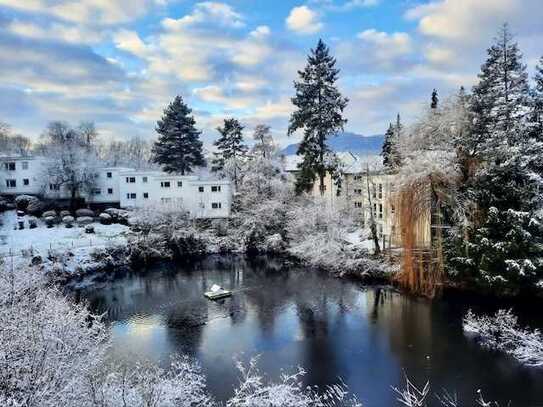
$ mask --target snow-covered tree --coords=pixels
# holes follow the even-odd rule
[[[265,159],[271,158],[277,148],[274,142],[273,137],[270,130],[270,126],[262,124],[258,124],[254,129],[253,138],[256,142],[253,148],[253,152],[258,155],[260,155]]]
[[[522,55],[505,25],[500,31],[495,43],[489,48],[487,61],[482,65],[479,82],[474,88],[471,100],[471,113],[475,119],[471,128],[460,141],[464,155],[471,158],[470,170],[463,189],[466,216],[460,222],[462,230],[456,235],[457,251],[449,260],[459,273],[467,272],[480,283],[511,289],[518,289],[531,286],[542,277],[543,269],[543,252],[540,243],[542,236],[540,209],[541,205],[543,144],[533,136],[529,122],[530,96],[526,68],[522,62]]]
[[[431,109],[436,109],[438,106],[439,101],[437,89],[433,89],[431,97],[431,106],[430,104]]]
[[[79,130],[82,128],[72,128],[69,124],[62,122],[51,122],[42,136],[43,143],[41,149],[49,159],[47,167],[47,174],[52,184],[69,191],[72,207],[75,203],[75,199],[79,197],[82,193],[90,193],[95,184],[98,162],[93,146],[89,146],[86,134]]]
[[[532,92],[532,107],[533,111],[532,115],[533,129],[534,137],[539,140],[543,139],[543,57],[541,57],[538,63],[535,68],[534,85]]]
[[[152,152],[152,146],[148,141],[138,136],[134,136],[126,140],[112,140],[106,143],[99,143],[97,147],[99,158],[107,165],[115,167],[120,166],[142,169],[154,168],[157,165],[151,161]]]
[[[10,126],[6,123],[0,121],[0,151],[4,154],[29,155],[32,145],[31,141],[26,137],[18,134],[14,134]]]
[[[289,136],[299,129],[303,129],[303,138],[296,153],[304,158],[299,165],[300,174],[297,190],[308,190],[317,178],[319,179],[319,188],[322,196],[325,190],[324,180],[328,170],[327,161],[330,150],[326,143],[327,139],[343,129],[346,120],[343,116],[343,112],[349,100],[343,97],[337,88],[336,83],[340,71],[336,67],[336,59],[331,56],[328,47],[320,39],[316,48],[311,50],[306,66],[303,71],[298,71],[299,80],[294,82],[296,94],[292,101],[296,109],[291,116],[288,131]]]
[[[223,127],[218,127],[217,130],[220,134],[220,138],[216,140],[214,144],[218,150],[214,154],[214,158],[212,162],[212,171],[226,172],[229,177],[234,180],[235,185],[237,188],[239,169],[242,161],[246,155],[248,148],[243,142],[243,127],[239,121],[234,118],[224,119]]]
[[[201,132],[195,128],[195,118],[191,115],[192,110],[185,104],[181,96],[176,96],[174,100],[167,106],[161,119],[157,123],[156,131],[159,135],[158,140],[154,144],[152,152],[154,162],[162,165],[164,171],[184,175],[191,172],[195,167],[206,165],[202,151],[202,143],[200,139]]]

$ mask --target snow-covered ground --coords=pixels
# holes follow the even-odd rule
[[[129,227],[120,224],[104,225],[97,223],[93,223],[95,234],[87,234],[83,227],[74,226],[73,228],[67,228],[62,224],[56,226],[48,229],[41,219],[36,220],[38,227],[34,229],[28,229],[28,216],[21,217],[25,220],[25,229],[21,230],[16,230],[17,222],[17,216],[15,211],[8,211],[0,214],[0,256],[21,254],[21,251],[30,249],[40,252],[50,249],[61,251],[74,248],[94,247],[112,245],[125,244],[129,233]]]

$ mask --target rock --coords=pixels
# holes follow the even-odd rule
[[[34,229],[37,228],[37,219],[35,218],[30,218],[28,219],[29,227],[30,229]]]
[[[36,256],[34,256],[31,261],[31,264],[35,266],[41,264],[42,264],[42,257],[38,255]]]
[[[81,217],[77,217],[76,221],[79,226],[83,226],[91,224],[94,221],[92,217],[84,216],[79,216]]]
[[[47,227],[50,228],[54,226],[57,222],[57,218],[56,216],[54,217],[47,217],[44,219],[44,223],[45,221]]]
[[[26,211],[31,214],[38,214],[43,209],[43,205],[41,201],[37,197],[29,195],[20,195],[15,198],[15,203],[18,210]]]
[[[99,215],[99,219],[102,224],[107,225],[111,224],[112,220],[112,216],[106,213],[102,213]]]
[[[66,210],[61,210],[60,213],[60,217],[63,218],[67,216],[71,216],[71,215],[70,211]]]
[[[82,209],[78,209],[75,213],[77,218],[84,217],[89,217],[93,218],[95,215],[93,211],[89,209],[83,208]]]
[[[48,210],[50,211],[45,211],[42,215],[43,218],[50,217],[56,217],[57,215],[56,211],[52,210]]]
[[[85,233],[90,234],[91,234],[95,233],[94,226],[92,225],[86,225],[85,228]]]

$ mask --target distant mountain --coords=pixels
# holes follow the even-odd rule
[[[347,132],[343,132],[334,137],[332,137],[328,140],[328,144],[331,149],[336,152],[342,152],[349,151],[357,154],[368,155],[379,154],[381,151],[384,139],[384,135],[363,136],[358,134]],[[279,154],[292,155],[296,154],[298,148],[298,144],[291,144],[284,148]]]

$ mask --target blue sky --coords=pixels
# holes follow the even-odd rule
[[[347,130],[367,135],[383,132],[399,111],[406,122],[412,121],[427,106],[432,88],[437,88],[443,99],[461,86],[472,87],[485,52],[499,26],[508,20],[519,42],[530,70],[543,53],[543,5],[540,0],[311,0],[303,1],[235,0],[194,2],[185,0],[0,0],[0,120],[9,123],[16,131],[36,138],[50,120],[94,121],[104,138],[121,139],[137,135],[148,138],[155,137],[154,124],[169,101],[180,93],[194,110],[198,125],[204,132],[204,141],[209,144],[217,137],[215,128],[225,117],[234,116],[242,121],[249,136],[255,124],[264,123],[272,126],[276,138],[282,145],[291,142],[286,136],[296,71],[304,66],[307,52],[321,38],[329,45],[342,72],[339,87],[349,99]]]

